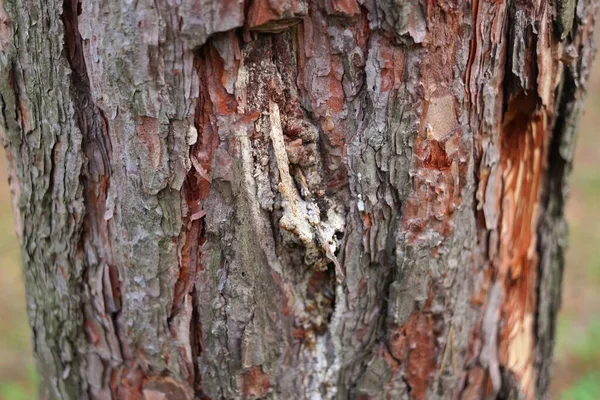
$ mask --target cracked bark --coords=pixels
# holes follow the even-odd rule
[[[0,11],[0,70],[1,120],[23,253],[28,308],[44,399],[334,398],[347,399],[547,398],[566,234],[563,212],[576,123],[593,54],[592,32],[596,6],[591,0],[546,2],[499,1],[441,2],[350,0],[227,1],[201,0],[114,2],[74,0],[38,2],[5,0]]]

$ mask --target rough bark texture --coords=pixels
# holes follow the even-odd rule
[[[237,398],[438,399],[530,399],[547,397],[566,234],[563,211],[576,122],[593,53],[592,34],[596,7],[592,0],[521,1],[303,0],[5,1],[0,12],[0,74],[1,116],[22,243],[29,310],[44,399],[233,399]]]

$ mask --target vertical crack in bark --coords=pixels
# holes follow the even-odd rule
[[[198,301],[195,286],[190,294],[192,301],[192,316],[190,324],[190,332],[191,348],[192,352],[191,357],[193,365],[193,379],[192,386],[196,397],[202,400],[210,400],[210,398],[203,393],[201,385],[201,373],[198,360],[201,356],[203,351],[202,332],[202,328],[199,313]]]
[[[186,364],[188,380],[196,396],[201,399],[209,399],[202,391],[199,360],[203,353],[202,328],[196,286],[198,272],[204,269],[201,263],[201,248],[206,241],[203,202],[208,198],[211,182],[210,175],[213,155],[217,138],[210,134],[210,122],[206,120],[212,106],[206,85],[207,73],[205,54],[210,44],[208,43],[194,50],[194,69],[199,78],[199,93],[195,108],[191,135],[187,135],[190,141],[189,153],[192,165],[184,179],[181,191],[182,223],[182,230],[179,236],[180,247],[178,253],[178,274],[173,293],[172,308],[167,320],[173,336],[179,341],[188,343],[188,349],[182,349],[183,359]]]
[[[83,229],[80,240],[80,248],[83,254],[84,266],[81,293],[81,303],[89,345],[97,347],[99,354],[113,354],[108,358],[104,358],[105,367],[111,370],[110,366],[123,357],[123,349],[119,339],[118,316],[121,305],[121,295],[118,268],[113,262],[110,235],[110,229],[107,215],[113,215],[107,203],[111,172],[110,157],[112,150],[107,120],[100,108],[95,105],[93,100],[82,47],[82,40],[78,28],[78,16],[81,11],[79,0],[64,0],[62,17],[65,30],[64,38],[66,55],[71,69],[71,94],[75,100],[73,104],[77,118],[77,124],[82,135],[82,149],[86,158],[81,177],[86,214],[83,218]],[[104,309],[95,309],[92,289],[98,284],[94,281],[100,276],[102,281]],[[115,337],[118,348],[110,348],[111,337]],[[98,395],[93,388],[88,388],[92,398]],[[106,314],[111,322],[107,327],[102,321],[106,321]],[[111,376],[108,371],[105,376]]]

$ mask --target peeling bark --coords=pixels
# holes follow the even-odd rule
[[[1,119],[23,252],[28,308],[44,399],[373,398],[439,399],[506,398],[547,398],[566,235],[563,213],[576,124],[593,54],[593,30],[596,6],[591,0],[544,2],[501,1],[441,2],[349,0],[196,0],[120,2],[64,0],[64,2],[5,1],[0,11],[0,81]]]

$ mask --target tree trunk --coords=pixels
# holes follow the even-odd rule
[[[534,399],[547,397],[566,234],[563,212],[575,127],[593,54],[592,31],[596,7],[592,0],[521,1],[265,0],[5,1],[0,17],[0,88],[3,126],[25,268],[28,309],[44,399],[234,399],[239,398],[322,399]]]

